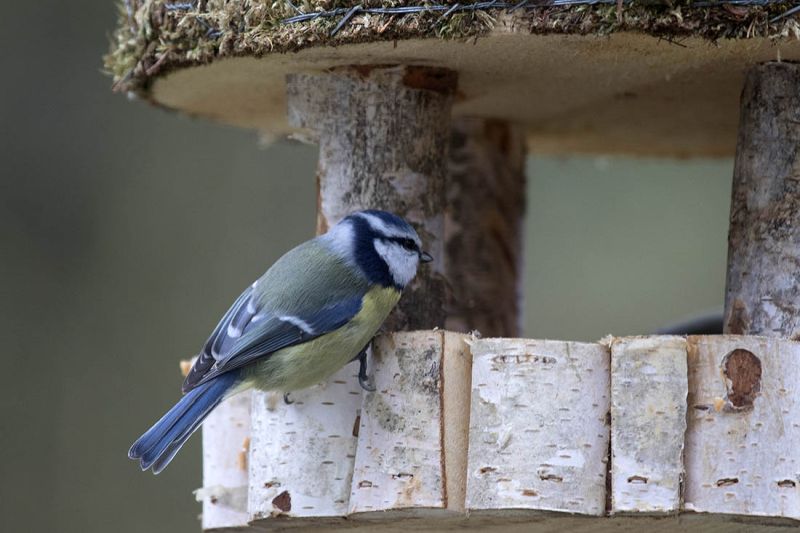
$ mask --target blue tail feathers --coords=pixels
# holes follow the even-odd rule
[[[151,468],[156,475],[167,466],[181,447],[207,416],[222,400],[227,392],[239,381],[238,372],[232,371],[221,375],[193,389],[182,397],[170,410],[132,445],[128,453],[129,458],[139,460],[142,471]]]

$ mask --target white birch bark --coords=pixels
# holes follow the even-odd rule
[[[601,344],[515,339],[484,339],[472,343],[473,363],[466,506],[469,512],[521,509],[544,511],[562,511],[598,516],[605,514],[606,494],[606,476],[609,441],[609,348]]]
[[[350,513],[360,513],[361,518],[388,518],[396,515],[433,517],[464,510],[464,475],[466,464],[470,370],[470,356],[464,335],[437,331],[395,333],[390,336],[381,336],[374,342],[372,362],[376,391],[364,395],[350,506]]]
[[[740,119],[732,193],[725,314],[725,332],[731,334],[778,336],[800,339],[800,64],[774,62],[755,66],[748,72],[742,93]]]
[[[644,512],[674,513],[681,511],[682,501],[684,435],[686,431],[687,380],[686,341],[684,337],[652,336],[613,339],[611,355],[611,483],[612,490],[611,513]]]
[[[362,392],[357,380],[358,364],[349,364],[335,374],[325,384],[291,393],[293,404],[285,405],[281,397],[272,393],[258,392],[253,393],[252,420],[249,467],[249,500],[248,507],[251,523],[260,521],[269,528],[288,524],[285,520],[274,521],[275,517],[317,520],[343,516],[347,514],[356,444],[356,430]]]
[[[686,481],[685,510],[709,513],[725,513],[754,516],[773,516],[800,519],[800,363],[800,343],[786,340],[761,337],[712,336],[698,336],[688,338],[689,415],[686,442]]]
[[[247,510],[248,492],[248,456],[250,437],[250,410],[252,393],[248,391],[236,395],[222,402],[205,420],[202,427],[203,465],[203,488],[195,492],[197,499],[203,503],[202,526],[203,530],[241,527],[247,525],[249,517]]]
[[[356,365],[346,367],[324,386],[294,393],[295,403],[286,407],[279,397],[269,402],[265,393],[254,393],[249,465],[243,464],[247,432],[247,394],[228,400],[207,420],[204,432],[205,487],[197,494],[204,502],[204,529],[354,527],[376,531],[469,529],[504,531],[639,531],[670,531],[689,528],[705,531],[779,532],[800,515],[800,342],[762,337],[719,336],[615,338],[607,345],[520,339],[475,339],[440,331],[419,331],[380,336],[370,366],[378,391],[363,396],[355,379]],[[606,518],[606,471],[609,448],[612,452],[611,479],[611,518]],[[691,512],[652,521],[647,516],[631,517],[629,512],[673,514]],[[540,512],[557,511],[587,515],[583,520]],[[247,494],[241,484],[245,466],[249,466]],[[681,475],[684,471],[685,503],[681,506]],[[611,448],[607,415],[611,408]]]

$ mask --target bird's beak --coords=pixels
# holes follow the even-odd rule
[[[433,257],[429,254],[428,253],[424,251],[420,253],[420,261],[423,263],[427,263],[432,261]]]

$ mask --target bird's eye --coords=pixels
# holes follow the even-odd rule
[[[397,244],[404,248],[404,249],[415,253],[419,251],[418,247],[416,243],[413,239],[407,238],[397,237],[393,237],[388,240]]]
[[[401,246],[402,246],[408,250],[412,251],[416,251],[416,243],[411,239],[405,238],[400,240],[400,242]]]

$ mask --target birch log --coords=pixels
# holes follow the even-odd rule
[[[350,505],[350,513],[361,513],[361,518],[392,518],[398,515],[409,517],[425,516],[431,518],[463,511],[468,430],[471,359],[464,335],[440,331],[403,332],[379,337],[373,345],[373,368],[376,391],[364,395]]]
[[[453,122],[451,140],[445,226],[447,278],[455,289],[449,292],[446,327],[450,330],[466,332],[477,330],[485,337],[517,337],[521,334],[522,314],[522,236],[525,206],[525,137],[521,128],[502,121],[461,118]]]
[[[683,459],[687,404],[687,356],[686,341],[684,337],[654,336],[615,339],[612,344],[611,359],[611,513],[633,512],[676,513],[682,509],[682,488],[684,477]]]
[[[686,440],[686,483],[685,508],[690,511],[758,516],[800,518],[800,363],[800,342],[762,337],[712,336],[697,336],[688,338],[689,419]]]
[[[425,67],[380,67],[360,66],[323,73],[291,74],[286,78],[290,125],[308,130],[319,141],[320,151],[318,170],[318,230],[322,232],[352,211],[368,208],[385,209],[406,218],[418,231],[426,249],[435,259],[430,265],[422,268],[387,323],[388,330],[444,327],[446,293],[444,239],[445,192],[451,107],[456,84],[456,73],[445,69]]]
[[[606,476],[609,440],[609,349],[606,345],[520,339],[484,339],[472,343],[473,363],[466,506],[470,513],[503,511],[507,513],[513,509],[566,512],[602,516],[606,506]]]
[[[759,65],[749,70],[742,94],[740,122],[735,163],[731,206],[725,320],[725,333],[800,338],[800,64],[775,62]]]
[[[202,431],[203,463],[203,488],[196,491],[196,498],[203,502],[202,525],[203,530],[243,527],[247,525],[249,518],[247,510],[248,492],[248,454],[251,435],[250,420],[251,392],[244,392],[227,399],[215,408],[203,423]]]
[[[250,521],[270,527],[289,524],[284,518],[294,518],[296,525],[318,524],[342,517],[347,513],[356,443],[361,393],[357,378],[358,366],[351,363],[332,376],[327,382],[316,387],[291,393],[293,404],[286,405],[281,397],[272,393],[255,392],[253,396],[252,435],[250,449],[249,490],[249,505]]]
[[[356,209],[381,208],[400,214],[416,226],[427,250],[434,258],[433,268],[423,268],[388,323],[388,329],[444,325],[445,280],[443,275],[444,193],[451,104],[455,85],[455,73],[443,69],[404,67],[357,67],[316,74],[293,74],[286,78],[290,123],[309,131],[320,142],[318,233]],[[303,518],[313,523],[347,514],[349,504],[361,393],[355,374],[357,367],[351,364],[328,381],[322,389],[296,393],[296,404],[269,409],[267,394],[255,393],[253,409],[249,506],[252,521],[269,521],[276,517]]]

